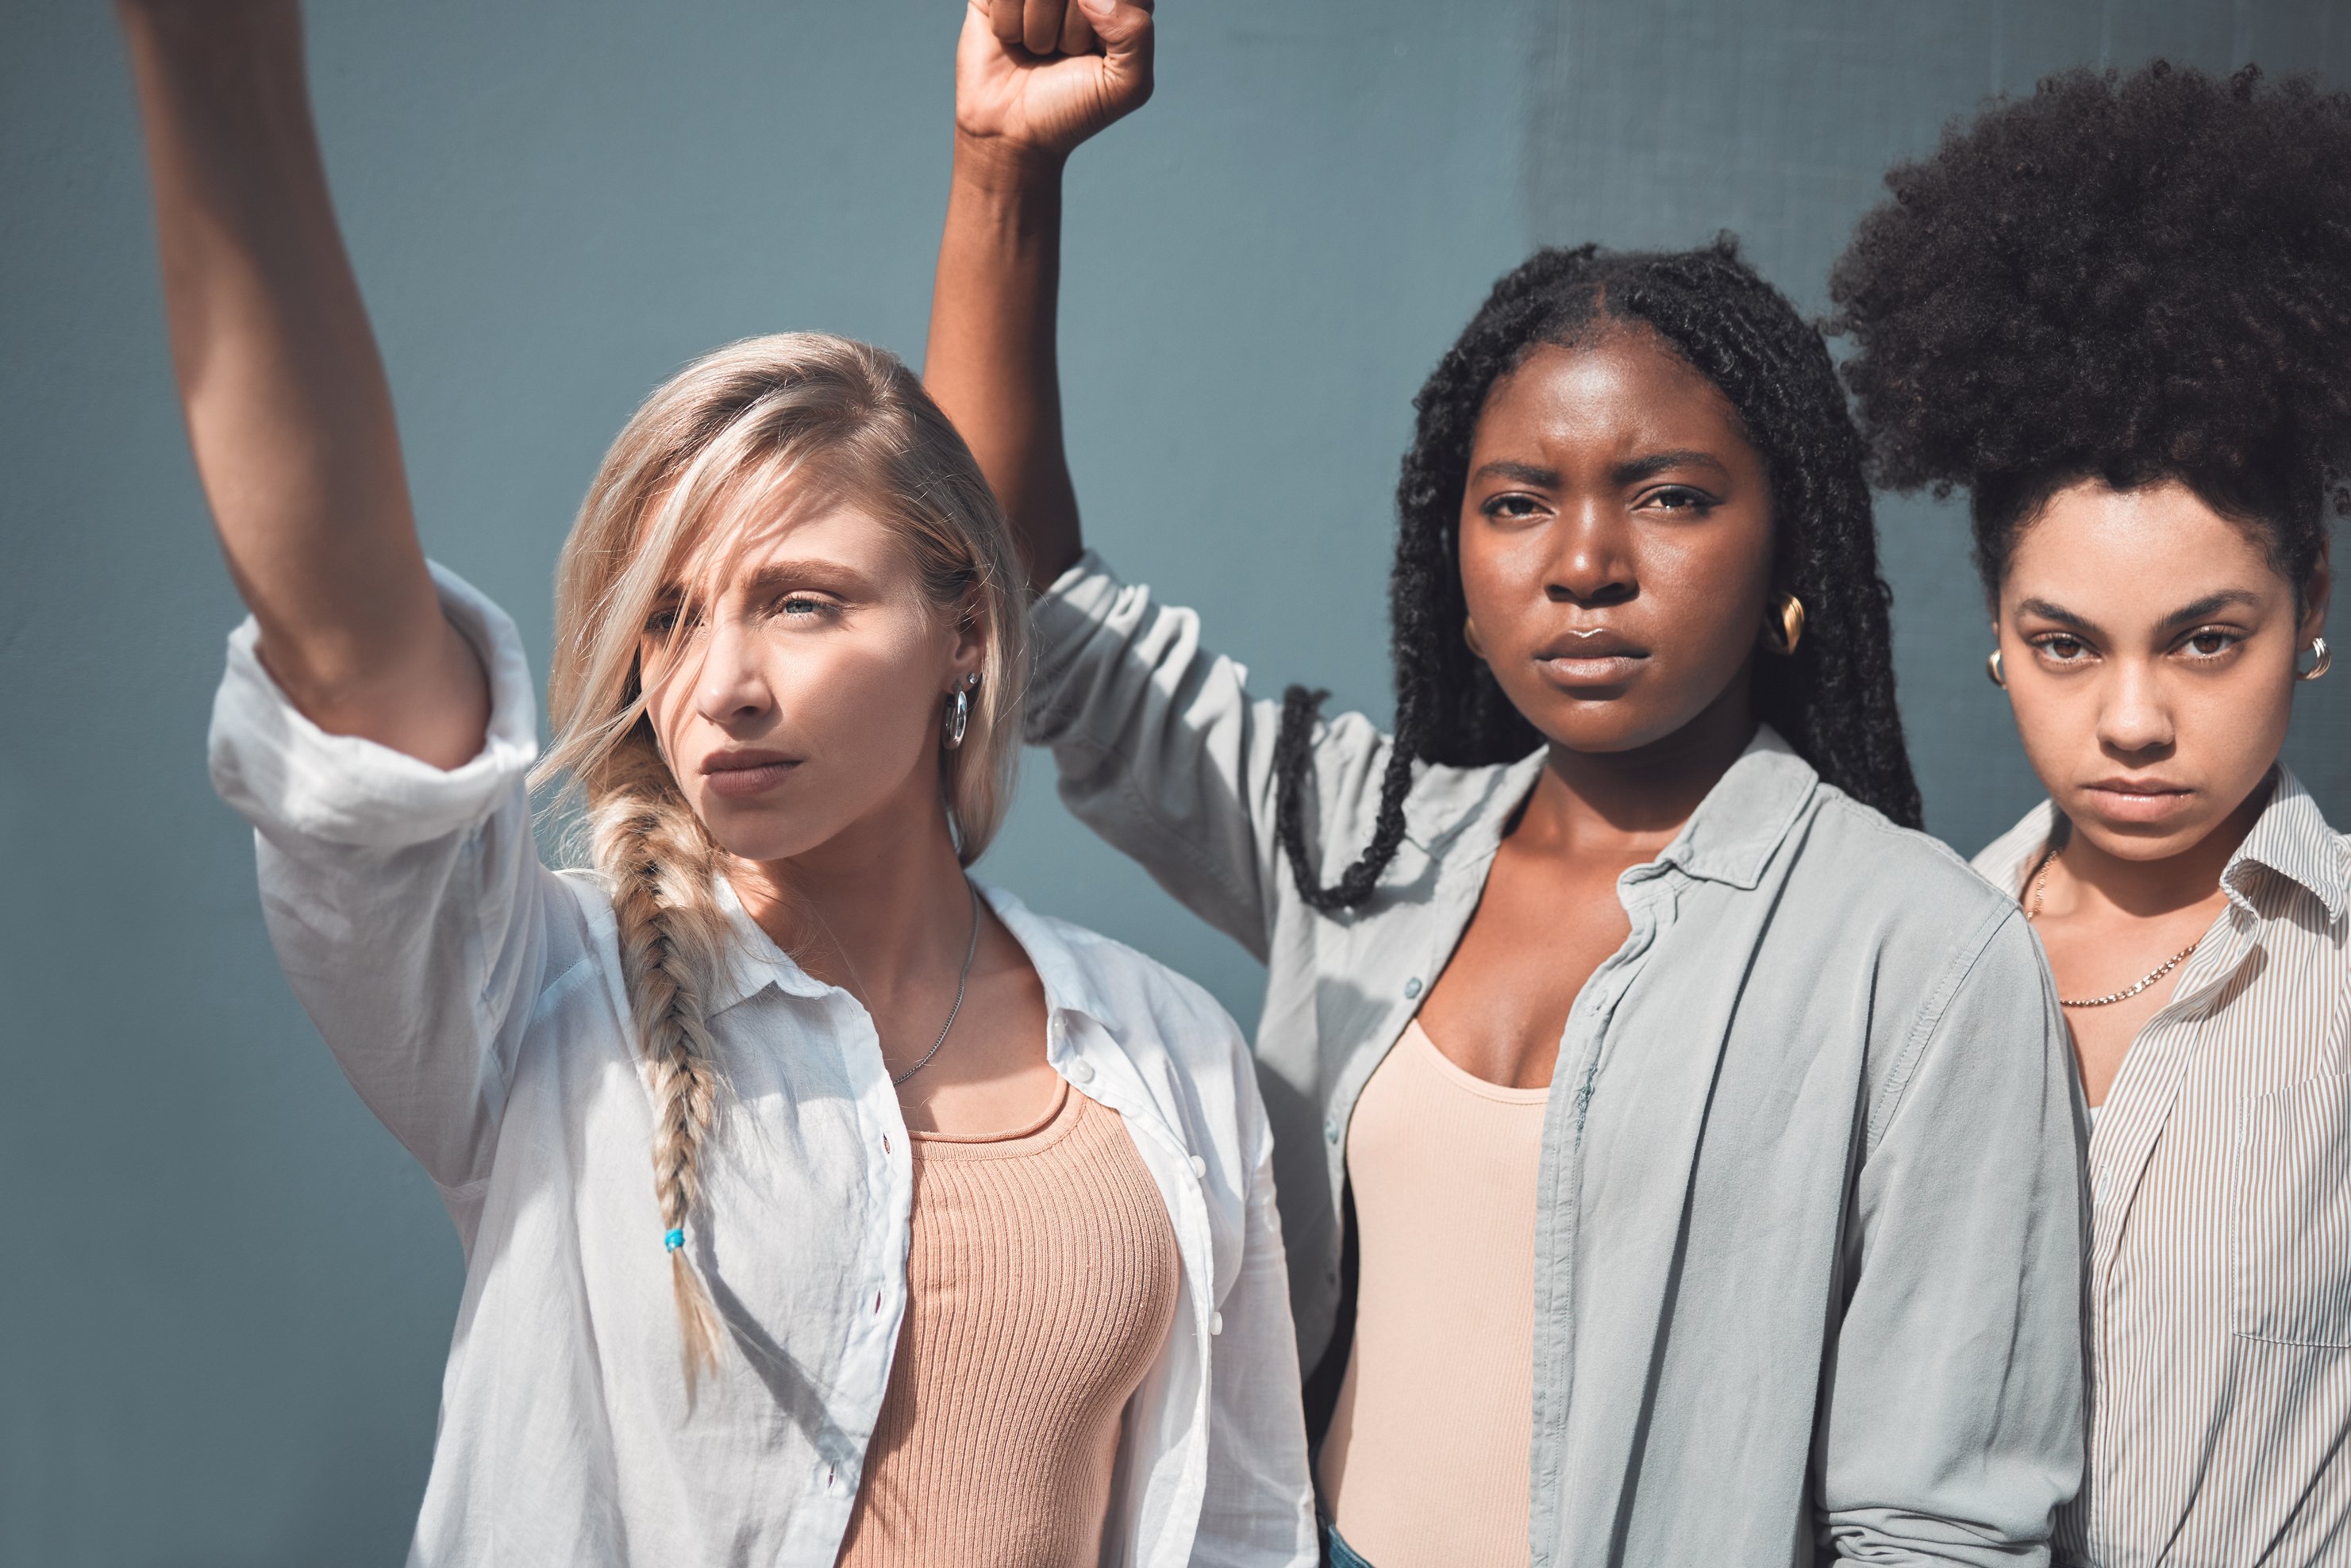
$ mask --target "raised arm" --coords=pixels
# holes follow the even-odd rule
[[[145,128],[174,362],[198,468],[232,576],[260,629],[259,650],[271,675],[306,716],[326,732],[365,737],[440,768],[455,768],[482,749],[489,692],[478,657],[444,616],[415,534],[386,379],[333,215],[307,99],[299,11],[292,0],[128,0],[120,6]]]
[[[1062,166],[1074,147],[1144,101],[1153,89],[1151,0],[969,0],[957,52],[955,169],[937,270],[925,371],[927,388],[958,426],[1008,515],[1026,554],[1032,587],[1041,590],[1077,559],[1082,549],[1077,507],[1062,443],[1055,335]]]

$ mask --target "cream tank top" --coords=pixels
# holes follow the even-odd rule
[[[1548,1089],[1512,1089],[1480,1081],[1444,1057],[1416,1019],[1374,1072],[1352,1112],[1346,1155],[1357,1229],[1359,1272],[1353,1343],[1318,1471],[1325,1506],[1346,1543],[1376,1568],[1451,1568],[1468,1563],[1510,1568],[1528,1563],[1534,1252],[1538,1177]]]
[[[1098,1562],[1124,1408],[1166,1342],[1180,1287],[1181,1263],[1165,1202],[1119,1114],[1062,1084],[1053,1108],[1038,1124],[997,1137],[912,1134],[914,1186],[906,1318],[838,1568],[941,1568],[955,1563],[995,1568],[1091,1568]]]

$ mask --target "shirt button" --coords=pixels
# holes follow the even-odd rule
[[[1340,1126],[1335,1118],[1326,1118],[1323,1129],[1327,1143],[1336,1145],[1340,1140]]]
[[[1081,1084],[1090,1082],[1093,1076],[1093,1070],[1088,1062],[1081,1059],[1072,1061],[1067,1071],[1067,1076],[1071,1082]]]
[[[1414,998],[1418,997],[1423,988],[1423,982],[1417,977],[1411,977],[1405,983],[1404,994],[1406,998]]]
[[[1220,1312],[1212,1312],[1210,1322],[1210,1332],[1212,1335],[1220,1335],[1224,1325],[1224,1321]]]
[[[1204,1158],[1196,1155],[1191,1157],[1189,1163],[1194,1175],[1197,1177],[1205,1177],[1207,1168],[1207,1163]]]

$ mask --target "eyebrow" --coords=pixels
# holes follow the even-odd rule
[[[869,585],[866,577],[852,568],[823,559],[770,561],[751,573],[747,585],[752,592],[768,592],[789,587],[812,587],[833,591],[864,591]]]
[[[836,592],[852,592],[870,589],[869,580],[854,569],[824,559],[770,561],[755,570],[745,580],[745,591],[755,595],[791,587],[810,587]],[[656,603],[676,605],[690,597],[685,587],[674,581],[664,584],[656,596]]]
[[[1520,463],[1497,460],[1482,465],[1471,476],[1473,481],[1492,478],[1507,479],[1544,488],[1557,488],[1561,478],[1555,470]]]
[[[2258,608],[2260,601],[2256,594],[2245,590],[2223,590],[2180,607],[2163,619],[2163,625],[2173,626],[2205,619],[2225,609],[2232,607]]]
[[[2224,609],[2234,607],[2259,608],[2259,597],[2247,590],[2224,590],[2181,606],[2162,618],[2158,624],[2170,628],[2203,620]],[[2028,598],[2020,602],[2019,611],[2084,632],[2095,631],[2095,623],[2085,617],[2043,599]]]
[[[2044,600],[2028,597],[2019,603],[2020,613],[2032,615],[2084,632],[2095,631],[2095,623],[2085,617]]]
[[[1675,468],[1700,466],[1728,478],[1729,467],[1710,453],[1696,449],[1678,449],[1642,455],[1615,465],[1610,472],[1612,480],[1620,487]],[[1473,482],[1491,478],[1510,480],[1544,488],[1559,488],[1561,481],[1557,470],[1513,461],[1499,460],[1481,465],[1471,476]]]
[[[1641,456],[1619,465],[1612,470],[1612,476],[1619,486],[1629,485],[1675,468],[1703,467],[1727,478],[1729,472],[1727,465],[1710,453],[1695,449],[1677,449]]]

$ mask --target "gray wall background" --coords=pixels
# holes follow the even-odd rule
[[[260,931],[246,832],[205,786],[202,740],[223,637],[238,613],[207,532],[172,393],[132,111],[106,9],[86,0],[11,0],[0,8],[0,1563],[30,1566],[396,1563],[422,1488],[460,1271],[457,1248],[430,1186],[356,1102],[287,992]],[[1807,309],[1887,161],[1928,151],[1946,119],[2058,66],[2168,57],[2220,69],[2247,59],[2351,82],[2351,14],[2332,0],[1500,0],[1434,7],[1406,0],[1165,0],[1159,99],[1072,169],[1064,340],[1071,445],[1092,535],[1125,570],[1202,608],[1219,642],[1276,683],[1300,678],[1384,714],[1383,600],[1392,483],[1416,386],[1492,279],[1538,241],[1692,244],[1726,226]],[[821,326],[919,355],[946,166],[956,0],[864,0],[863,4],[329,3],[312,16],[314,89],[346,228],[390,363],[429,548],[506,603],[544,659],[552,557],[603,445],[646,389],[694,353],[747,332]],[[1934,831],[1972,852],[2035,798],[2001,702],[1979,673],[1986,641],[1958,507],[1895,499],[1881,513],[1897,609],[1900,689]],[[1246,1020],[1261,987],[1256,967],[1062,817],[1039,766],[987,872],[1046,908],[1113,932],[1204,979]],[[2288,754],[2338,824],[2351,819],[2351,675],[2307,689]]]

